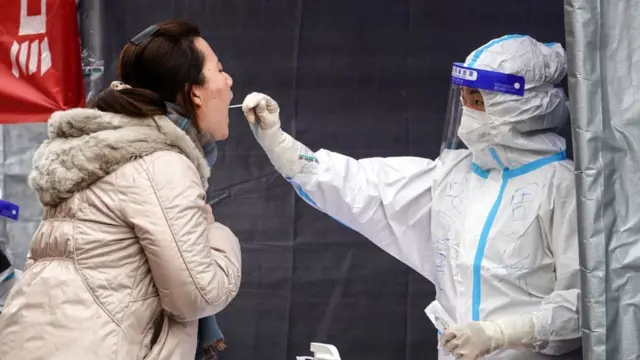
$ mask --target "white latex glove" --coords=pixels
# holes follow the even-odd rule
[[[453,355],[456,359],[465,360],[475,360],[501,349],[535,349],[535,327],[532,315],[524,315],[506,318],[493,322],[486,322],[482,321],[453,326],[445,331],[441,341],[442,348]]]
[[[277,102],[265,94],[257,93],[251,93],[245,99],[242,105],[243,112],[258,142],[263,148],[276,170],[286,177],[292,177],[303,172],[311,172],[318,161],[314,162],[315,157],[311,151],[304,145],[297,141],[289,135],[281,130],[281,124],[279,114],[280,110]]]
[[[265,94],[257,93],[250,93],[245,99],[242,105],[242,109],[255,135],[257,136],[264,131],[276,128],[280,128],[280,121],[279,114],[280,110],[277,102]]]

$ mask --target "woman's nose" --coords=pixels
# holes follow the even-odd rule
[[[227,79],[227,81],[230,87],[233,85],[233,80],[231,76],[229,74],[225,73],[225,75]]]

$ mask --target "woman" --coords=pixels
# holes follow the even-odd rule
[[[122,81],[103,92],[89,108],[54,113],[49,120],[49,137],[36,152],[29,181],[44,206],[44,218],[33,239],[26,271],[14,288],[0,317],[0,360],[105,359],[194,359],[199,319],[219,312],[236,296],[240,282],[241,259],[238,240],[229,229],[215,221],[211,209],[204,201],[210,167],[201,146],[209,140],[224,140],[228,135],[228,107],[232,97],[232,81],[196,27],[185,22],[171,21],[152,26],[129,41],[119,57],[119,74]]]

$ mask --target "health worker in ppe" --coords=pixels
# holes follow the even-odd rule
[[[543,44],[527,36],[509,35],[490,42],[471,53],[464,64],[453,64],[452,87],[445,134],[444,149],[436,160],[411,157],[356,159],[326,150],[312,151],[281,130],[278,104],[265,94],[252,93],[244,100],[243,109],[256,138],[275,167],[308,203],[365,236],[377,245],[433,282],[437,290],[436,300],[454,323],[440,337],[440,359],[578,359],[580,343],[579,304],[580,295],[574,166],[566,157],[566,141],[554,132],[566,123],[569,115],[565,93],[557,86],[566,74],[567,64],[564,50],[560,44]]]

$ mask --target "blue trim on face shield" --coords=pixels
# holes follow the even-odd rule
[[[502,174],[502,181],[497,198],[492,207],[482,229],[473,264],[472,312],[472,321],[480,321],[480,305],[482,297],[482,293],[481,289],[482,281],[481,277],[482,273],[482,263],[489,235],[502,201],[503,196],[509,180],[536,170],[548,164],[566,159],[566,150],[547,157],[539,159],[512,170],[504,170]],[[473,172],[478,165],[474,163]],[[483,170],[478,168],[481,172]]]
[[[497,39],[495,39],[478,49],[474,54],[471,60],[467,66],[474,67],[481,56],[485,51],[496,45],[509,40],[513,39],[522,38],[526,37],[526,35],[511,34],[513,35],[507,35]]]
[[[524,96],[525,86],[525,78],[521,76],[467,67],[460,63],[454,63],[452,69],[451,81],[453,85],[498,92],[508,94],[520,96]]]

